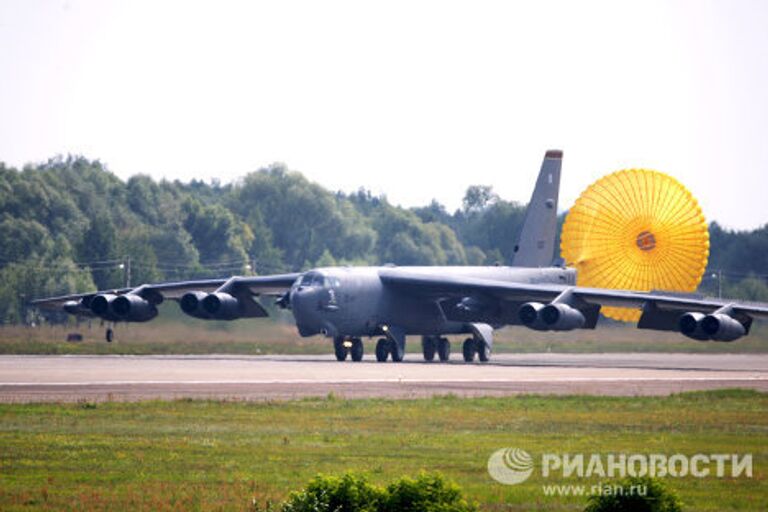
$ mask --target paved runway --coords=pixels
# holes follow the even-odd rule
[[[408,354],[405,363],[377,363],[369,357],[358,363],[336,361],[328,356],[0,356],[0,402],[214,398],[253,400],[288,399],[333,394],[345,397],[388,397],[401,398],[430,396],[450,393],[462,396],[505,395],[521,393],[629,395],[659,395],[692,390],[738,387],[768,391],[768,355],[636,354],[547,354],[495,354],[491,363],[464,364],[457,356],[448,364],[422,362],[418,354]]]

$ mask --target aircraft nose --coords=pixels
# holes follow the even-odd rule
[[[300,287],[292,291],[290,299],[292,304],[302,309],[309,305],[311,302],[317,303],[317,290],[309,287]]]
[[[301,334],[306,336],[319,333],[322,326],[317,314],[318,313],[319,295],[317,289],[300,287],[291,292],[290,300],[292,305],[292,312]]]

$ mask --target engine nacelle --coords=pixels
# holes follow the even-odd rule
[[[157,316],[158,312],[156,306],[138,295],[132,294],[126,294],[117,297],[111,301],[110,308],[112,313],[117,317],[124,321],[137,322],[143,322],[148,321]]]
[[[680,332],[687,337],[700,341],[708,341],[711,337],[702,330],[702,322],[705,317],[704,314],[697,312],[689,312],[691,313],[686,313],[681,316],[678,322],[678,327]]]
[[[216,292],[207,295],[202,301],[202,309],[208,314],[211,319],[224,320],[233,320],[241,317],[241,309],[238,299],[226,293]]]
[[[208,294],[200,291],[192,291],[194,292],[189,292],[183,295],[180,300],[180,306],[183,312],[193,317],[201,319],[210,319],[210,315],[203,309],[202,304],[203,301]]]
[[[559,303],[555,304],[549,304],[539,311],[539,316],[546,329],[557,331],[565,331],[582,328],[586,321],[584,315],[578,310],[564,303]]]
[[[745,335],[746,331],[745,327],[739,321],[728,315],[720,313],[715,313],[704,317],[700,323],[702,331],[711,339],[716,341],[731,342]]]
[[[103,295],[98,295],[92,298],[90,302],[90,308],[93,314],[105,320],[112,321],[117,321],[121,319],[113,313],[111,306],[112,302],[117,298],[117,295],[111,294],[101,294]]]
[[[547,330],[547,327],[543,323],[540,317],[540,312],[545,306],[544,304],[536,302],[530,302],[522,305],[518,310],[518,317],[522,325],[535,330]]]

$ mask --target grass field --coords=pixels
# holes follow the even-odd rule
[[[300,338],[289,314],[283,312],[277,321],[270,319],[242,320],[235,322],[208,322],[191,318],[180,313],[175,305],[165,306],[159,319],[146,324],[120,324],[116,330],[116,342],[106,343],[103,338],[104,330],[97,321],[91,324],[31,327],[0,327],[0,354],[270,354],[328,354],[332,352],[330,341],[320,337]],[[698,342],[674,333],[639,330],[631,326],[607,322],[596,330],[584,330],[561,333],[543,333],[520,327],[510,327],[496,331],[494,351],[523,353],[538,352],[687,352],[710,353],[768,353],[768,327],[756,323],[750,336],[732,343]],[[420,352],[419,337],[409,337],[408,352]],[[65,341],[69,332],[82,333],[84,341],[74,343]],[[464,336],[452,337],[457,351]],[[369,341],[365,350],[373,352],[374,343]]]
[[[521,485],[506,486],[495,483],[486,472],[487,457],[498,448],[519,447],[538,458],[544,453],[710,453],[754,454],[753,478],[669,478],[665,481],[680,494],[688,510],[765,510],[768,505],[768,395],[750,391],[729,390],[657,398],[554,397],[524,396],[504,398],[460,399],[451,396],[405,401],[328,399],[269,403],[191,401],[133,403],[0,405],[0,510],[248,510],[253,504],[283,498],[288,491],[299,488],[318,472],[364,471],[377,484],[424,469],[437,470],[458,482],[482,510],[580,510],[585,498],[544,496],[542,484],[594,484],[596,479],[543,479],[538,472]]]

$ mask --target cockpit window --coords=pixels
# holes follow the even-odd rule
[[[300,286],[314,286],[321,287],[326,285],[327,281],[325,277],[321,273],[315,272],[309,272],[303,275],[299,283]]]

